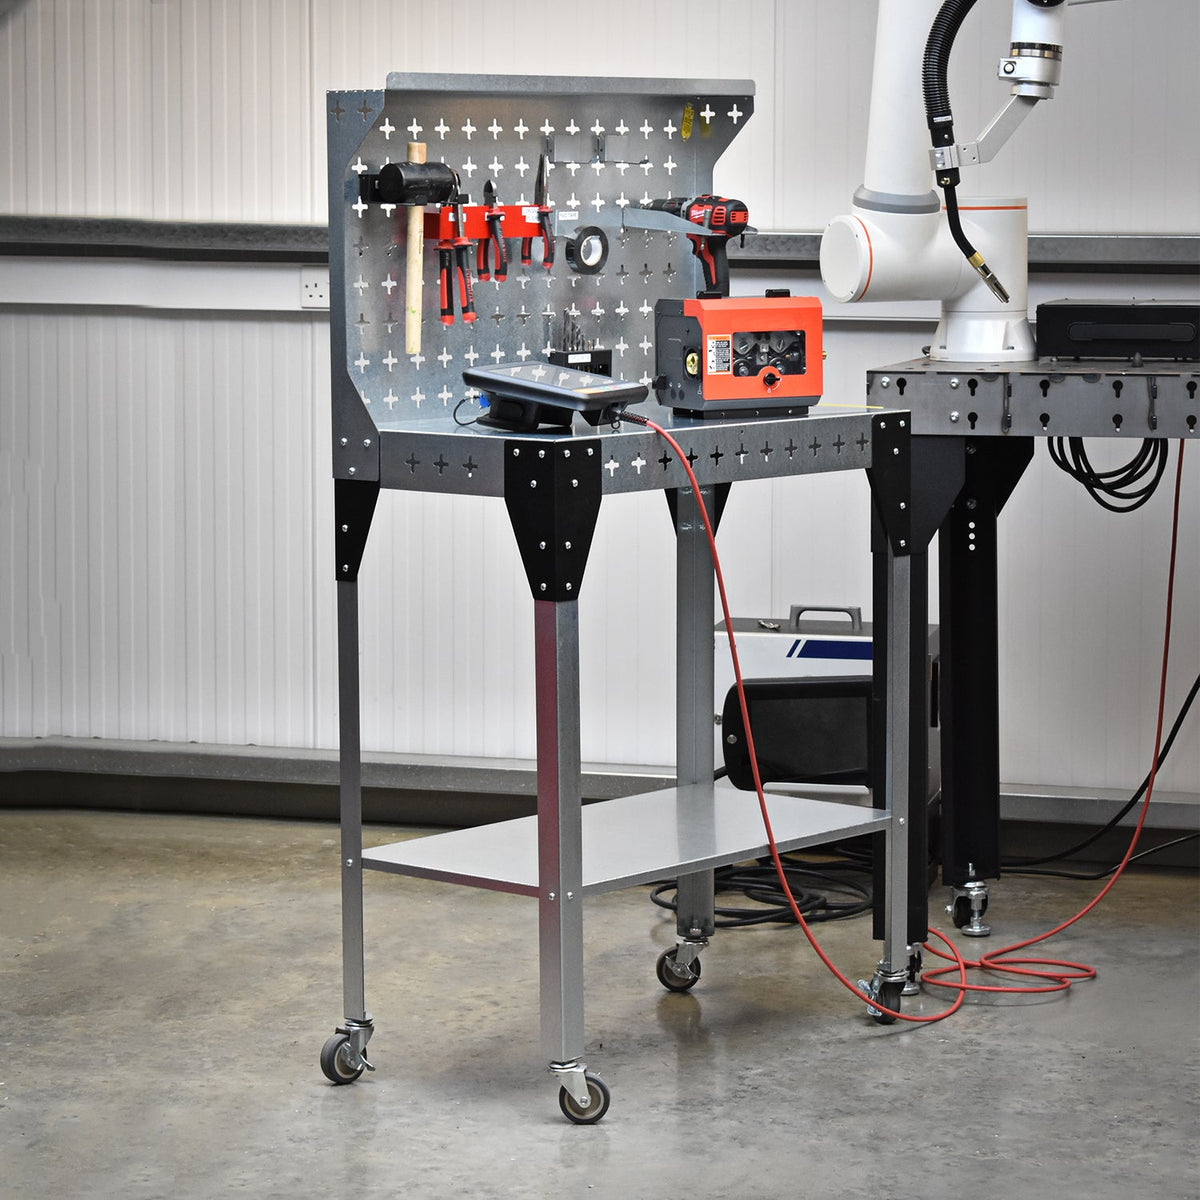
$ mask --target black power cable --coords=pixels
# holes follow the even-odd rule
[[[1096,502],[1109,511],[1120,513],[1132,512],[1144,505],[1154,493],[1164,472],[1168,455],[1166,439],[1145,439],[1132,459],[1126,464],[1108,471],[1098,471],[1092,466],[1081,437],[1061,438],[1047,438],[1049,453],[1055,465],[1081,483]],[[1149,482],[1143,482],[1152,472]]]
[[[1114,864],[1093,872],[1074,872],[1026,868],[1012,870],[1007,873],[1021,875],[1087,881],[1097,881],[1112,875],[1118,868],[1119,864]],[[1200,839],[1200,833],[1191,833],[1146,849],[1130,857],[1127,865],[1137,862],[1158,853],[1195,840]]]
[[[789,886],[804,917],[810,924],[854,917],[872,909],[872,892],[870,867],[854,861],[809,861],[787,854],[782,857]],[[736,928],[769,923],[796,924],[795,919],[770,858],[751,864],[728,866],[714,871],[714,893],[719,896],[723,893],[739,893],[755,906],[718,905],[714,908],[716,928]],[[654,885],[650,898],[656,906],[677,912],[676,900],[667,898],[677,887],[675,879]]]
[[[1002,868],[1010,874],[1057,874],[1053,872],[1042,872],[1031,869],[1072,857],[1080,853],[1118,825],[1124,818],[1141,800],[1149,784],[1150,778],[1149,772],[1137,790],[1126,804],[1104,825],[1075,845],[1057,853],[1039,858],[1019,858],[1002,860]],[[1200,688],[1200,675],[1197,675],[1183,702],[1175,720],[1167,736],[1164,740],[1154,770],[1161,769]],[[1177,841],[1145,851],[1138,858],[1190,839],[1197,835],[1190,835]],[[1075,878],[1099,879],[1115,870],[1115,866],[1106,869],[1097,875],[1065,876]]]

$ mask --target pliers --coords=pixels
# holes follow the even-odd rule
[[[535,203],[538,213],[538,222],[543,243],[543,253],[542,266],[548,270],[553,267],[555,251],[554,238],[551,217],[552,211],[547,202],[547,159],[544,153],[539,156],[539,162],[535,185]],[[531,263],[532,237],[522,238],[521,249],[521,263],[527,266]]]
[[[462,233],[462,199],[457,193],[452,200],[454,238],[442,238],[437,244],[439,267],[441,318],[442,324],[451,325],[454,321],[454,302],[452,274],[457,276],[460,307],[464,323],[476,320],[469,257],[470,241]]]
[[[496,281],[504,281],[507,275],[508,257],[507,248],[502,229],[503,214],[497,207],[495,186],[490,179],[484,185],[485,218],[488,228],[488,237],[477,242],[477,275],[480,280],[490,280],[491,272],[489,259],[491,245],[495,244],[497,262],[495,277]]]

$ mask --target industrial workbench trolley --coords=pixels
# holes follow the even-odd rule
[[[629,230],[623,219],[634,174],[645,195],[697,195],[711,190],[712,165],[753,109],[753,85],[723,82],[391,75],[386,91],[332,93],[328,96],[332,371],[338,632],[344,1019],[321,1053],[322,1070],[334,1083],[350,1083],[370,1066],[365,1052],[374,1027],[364,999],[363,868],[524,894],[538,899],[542,1040],[565,1116],[591,1124],[608,1110],[609,1090],[583,1063],[583,900],[590,895],[677,875],[677,946],[659,962],[659,979],[682,990],[698,977],[698,955],[713,930],[713,869],[768,852],[757,796],[713,782],[713,574],[707,542],[683,466],[653,431],[640,427],[576,426],[523,433],[457,423],[454,409],[472,400],[460,372],[489,350],[494,361],[520,360],[549,348],[562,313],[586,324],[590,342],[617,350],[613,374],[650,381],[653,298],[695,292],[698,271],[677,233]],[[443,834],[364,851],[362,842],[358,573],[380,489],[500,497],[505,501],[533,599],[536,687],[537,815]],[[909,782],[909,421],[903,412],[851,408],[716,420],[675,417],[649,406],[680,442],[711,510],[718,491],[743,480],[863,469],[871,479],[877,572],[888,596],[875,669],[886,686],[886,751],[874,808],[793,796],[767,798],[780,852],[870,832],[886,835],[887,877],[882,955],[871,984],[878,1001],[894,1010],[909,972],[907,807]],[[581,806],[578,599],[600,504],[606,495],[656,489],[675,493],[677,608],[677,769],[674,787]],[[425,346],[414,356],[399,357],[405,229],[393,205],[365,202],[362,177],[405,155],[391,139],[405,129],[463,173],[482,167],[529,204],[530,169],[543,153],[553,166],[550,192],[560,236],[571,228],[565,215],[588,198],[590,222],[609,229],[610,269],[585,275],[558,260],[551,270],[511,263],[509,278],[477,293],[479,320],[441,323],[426,288]]]

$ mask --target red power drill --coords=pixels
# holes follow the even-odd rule
[[[730,291],[726,243],[732,238],[748,231],[748,208],[739,200],[706,194],[692,198],[655,199],[643,207],[668,212],[698,226],[704,231],[688,236],[693,252],[703,266],[706,290],[719,292],[721,296],[728,296]]]

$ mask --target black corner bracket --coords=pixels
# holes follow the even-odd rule
[[[378,482],[335,479],[335,573],[338,581],[356,581],[380,489]]]
[[[534,600],[577,600],[598,516],[602,492],[600,439],[553,439],[508,439],[504,447],[504,498]]]
[[[874,508],[894,554],[899,557],[911,554],[913,549],[912,532],[911,413],[903,412],[890,412],[872,417],[872,458],[867,473],[871,488]]]

